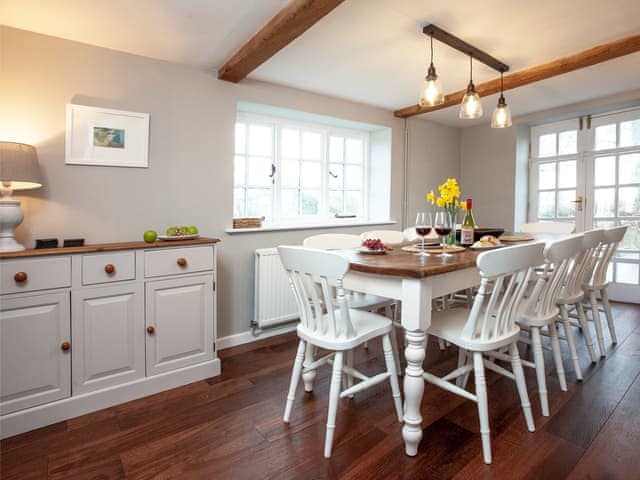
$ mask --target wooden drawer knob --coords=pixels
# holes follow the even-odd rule
[[[112,264],[109,264],[105,265],[104,269],[107,274],[111,275],[115,273],[115,266]]]
[[[154,334],[155,330],[153,326],[148,326],[146,330],[147,330],[148,334]]]
[[[64,351],[68,351],[70,348],[70,343],[68,342],[63,342],[61,345],[61,349]]]
[[[187,260],[184,258],[182,257],[177,259],[177,264],[181,267],[186,267],[187,265]]]
[[[14,275],[14,279],[16,283],[21,283],[25,282],[28,278],[28,276],[26,272],[19,272]]]

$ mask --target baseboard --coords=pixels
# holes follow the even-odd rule
[[[264,330],[259,330],[259,332],[256,336],[251,329],[240,333],[218,338],[216,344],[217,350],[220,350],[256,341],[296,330],[297,322],[296,322],[283,325],[279,327],[275,327]]]

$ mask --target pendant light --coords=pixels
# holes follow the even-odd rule
[[[473,59],[472,55],[469,55],[470,63],[470,80],[465,94],[460,105],[459,118],[464,119],[473,119],[481,117],[483,113],[480,101],[480,97],[476,91],[473,83],[472,74],[472,63]]]
[[[441,84],[440,82],[433,63],[433,35],[430,35],[430,50],[431,56],[430,61],[430,65],[428,69],[427,75],[424,80],[424,83],[420,99],[420,105],[424,107],[440,105],[444,103],[444,96]]]
[[[501,81],[500,96],[497,105],[493,113],[491,125],[491,128],[507,128],[512,125],[512,121],[510,109],[506,103],[503,93],[503,71],[501,71],[500,83]]]

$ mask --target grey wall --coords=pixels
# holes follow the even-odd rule
[[[237,101],[255,102],[391,127],[392,136],[391,201],[391,219],[401,220],[404,122],[383,109],[260,82],[246,81],[236,85],[216,80],[215,73],[0,26],[0,136],[4,139],[34,144],[37,148],[44,175],[45,188],[21,195],[26,219],[16,232],[19,241],[32,246],[36,237],[83,237],[90,243],[137,240],[146,229],[162,229],[171,224],[194,224],[199,226],[202,234],[223,239],[219,249],[218,336],[246,331],[253,316],[253,252],[256,248],[269,247],[284,243],[300,243],[311,231],[273,232],[230,235],[224,233],[232,218],[233,132]],[[150,169],[77,166],[64,165],[65,106],[68,102],[150,113]],[[459,151],[457,130],[414,119],[410,124],[416,133],[409,152],[411,179],[408,194],[413,211],[423,200],[424,191],[442,178],[458,173]],[[349,232],[358,233],[372,227],[349,228]]]

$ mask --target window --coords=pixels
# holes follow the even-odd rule
[[[326,223],[347,218],[367,220],[370,135],[368,131],[331,127],[327,125],[291,121],[286,119],[262,116],[242,112],[238,114],[235,131],[234,202],[234,217],[264,217],[268,224]]]

